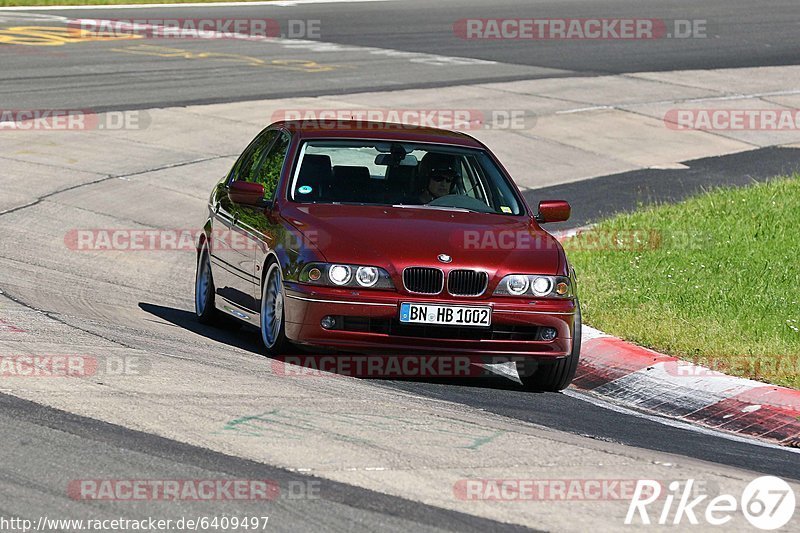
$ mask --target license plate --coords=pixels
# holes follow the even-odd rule
[[[400,312],[400,323],[416,323],[463,326],[491,326],[491,308],[485,306],[475,307],[409,303],[401,303]]]

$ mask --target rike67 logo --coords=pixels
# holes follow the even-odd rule
[[[790,485],[781,479],[773,476],[763,476],[752,481],[744,489],[739,499],[729,494],[720,494],[709,500],[709,495],[704,494],[694,497],[693,489],[695,480],[689,478],[682,488],[679,481],[670,482],[664,495],[660,483],[654,480],[638,480],[625,520],[626,525],[638,523],[648,525],[655,523],[660,525],[699,524],[701,519],[712,526],[723,526],[729,523],[737,513],[741,512],[751,525],[761,530],[776,530],[788,524],[794,514],[796,502],[794,493]],[[651,511],[655,512],[651,518]]]

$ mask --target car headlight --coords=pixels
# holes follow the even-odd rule
[[[298,280],[303,283],[328,286],[362,288],[391,289],[395,288],[390,276],[386,270],[375,266],[353,265],[349,264],[309,263],[301,270]]]
[[[553,282],[550,278],[546,277],[536,277],[531,284],[531,290],[533,294],[540,297],[545,296],[550,293],[553,286]]]
[[[340,286],[346,285],[351,279],[352,273],[352,269],[346,265],[334,264],[329,267],[328,272],[328,279],[334,284]]]
[[[372,287],[378,282],[379,278],[379,273],[377,267],[366,266],[362,266],[357,269],[356,274],[356,279],[357,283],[363,287]]]
[[[512,275],[506,277],[506,286],[509,293],[515,295],[520,295],[524,294],[528,290],[530,283],[528,277],[523,275]]]
[[[500,282],[494,292],[494,295],[507,296],[527,296],[557,298],[569,298],[573,296],[573,291],[569,277],[559,276],[552,276],[521,274],[512,274],[504,277]]]

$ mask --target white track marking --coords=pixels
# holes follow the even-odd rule
[[[20,12],[15,13],[13,12],[3,12],[0,8],[0,23],[15,23],[24,21],[27,22],[64,22],[68,20],[68,18],[63,16],[58,15],[40,14]]]
[[[133,9],[164,8],[205,7],[226,7],[261,6],[292,7],[305,4],[350,3],[385,2],[395,0],[295,0],[291,1],[269,1],[247,2],[221,2],[171,4],[167,3],[107,5],[51,6],[17,6],[0,8],[0,12],[5,11],[34,11],[57,10],[92,10]]]
[[[571,109],[560,111],[555,112],[556,115],[571,114],[577,113],[594,111],[603,110],[614,109],[614,106],[606,105],[601,105],[597,106],[594,106],[578,108]]]

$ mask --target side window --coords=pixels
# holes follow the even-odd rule
[[[275,129],[261,133],[247,148],[235,165],[231,173],[231,181],[239,180],[252,181],[252,175],[256,167],[256,164],[260,159],[263,154],[270,146],[278,133]]]
[[[256,171],[252,173],[252,180],[263,185],[265,190],[265,198],[269,199],[273,198],[280,178],[281,172],[290,142],[290,138],[289,134],[285,132],[281,132],[278,138],[270,149],[263,157]]]
[[[482,180],[486,180],[482,174],[480,165],[473,158],[469,158],[468,163],[462,167],[462,175],[464,178],[465,194],[488,204],[485,198]]]

